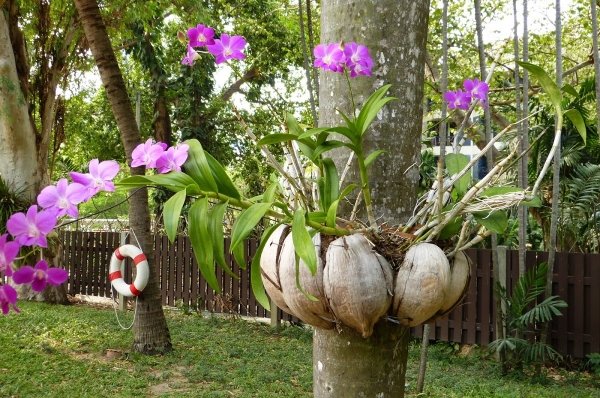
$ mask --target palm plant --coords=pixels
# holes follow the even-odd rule
[[[7,232],[6,229],[6,223],[11,215],[22,211],[26,211],[29,204],[25,196],[24,197],[25,187],[16,188],[12,186],[0,176],[0,235]]]
[[[562,316],[558,308],[566,307],[567,303],[555,296],[551,296],[540,302],[537,302],[540,296],[544,293],[546,284],[547,263],[543,263],[536,267],[531,269],[520,277],[509,298],[506,288],[498,283],[495,286],[495,291],[501,298],[505,311],[502,321],[503,326],[506,331],[503,338],[497,339],[488,346],[491,351],[500,353],[503,360],[503,370],[504,374],[510,366],[519,370],[525,365],[531,365],[543,363],[547,360],[558,360],[562,358],[560,354],[549,345],[540,341],[539,336],[535,329],[536,325],[552,320],[554,316]]]

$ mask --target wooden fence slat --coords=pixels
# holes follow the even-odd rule
[[[586,259],[590,265],[590,299],[588,303],[590,310],[589,316],[590,330],[590,342],[589,353],[596,353],[600,352],[600,316],[598,316],[598,305],[600,302],[600,257],[596,254],[586,254]]]
[[[581,309],[585,308],[584,295],[584,280],[583,253],[571,253],[568,255],[570,268],[573,270],[573,282],[574,300],[573,305],[576,310],[574,313],[574,323],[573,327],[574,341],[573,353],[576,357],[580,358],[584,356],[583,347],[584,335],[583,331],[584,327],[584,311]]]
[[[554,268],[554,273],[556,276],[556,284],[555,289],[552,293],[558,295],[562,299],[566,301],[569,293],[568,278],[569,269],[568,258],[558,255],[555,258],[556,260]],[[568,351],[568,335],[570,322],[567,316],[563,315],[563,316],[555,318],[556,330],[557,330],[556,337],[557,341],[555,345],[558,351],[565,355]],[[562,312],[565,313],[564,309]]]

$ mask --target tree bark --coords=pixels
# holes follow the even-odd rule
[[[97,66],[119,129],[127,155],[128,162],[130,162],[133,149],[141,142],[141,137],[126,87],[110,41],[96,0],[76,0],[75,2],[85,34]],[[158,282],[157,274],[152,256],[147,256],[150,268],[150,276],[148,284],[142,293],[137,299],[137,315],[134,325],[134,339],[132,350],[149,354],[171,351],[172,347],[170,335],[162,309],[162,302]],[[153,243],[150,231],[150,219],[147,189],[142,189],[131,197],[130,216],[130,227],[139,241],[141,250],[146,253],[153,253]],[[131,175],[144,175],[145,171],[144,167],[131,168]]]
[[[422,107],[426,42],[430,1],[416,2],[405,0],[334,0],[322,2],[321,25],[321,43],[349,42],[353,41],[368,47],[374,62],[372,78],[361,76],[351,81],[356,109],[360,109],[370,95],[384,84],[393,84],[388,94],[399,98],[385,106],[366,134],[364,150],[366,156],[376,149],[388,150],[387,154],[380,156],[368,170],[375,215],[379,223],[385,222],[392,226],[407,220],[412,212],[417,198],[422,127]],[[341,333],[315,328],[313,353],[314,396],[318,398],[327,397],[402,397],[404,393],[404,377],[406,369],[409,329],[385,320],[379,320],[372,336],[365,340],[348,327],[342,326]],[[342,74],[321,71],[319,93],[319,126],[336,126],[344,123],[337,109],[352,117],[353,110],[346,80]],[[346,163],[349,152],[332,150],[332,157],[341,173]],[[348,174],[347,183],[360,181],[355,168]],[[340,216],[348,217],[352,205],[340,208]]]

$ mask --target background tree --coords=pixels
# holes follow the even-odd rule
[[[429,10],[429,2],[391,1],[353,1],[327,2],[322,4],[321,23],[321,43],[349,42],[353,41],[367,46],[376,65],[373,69],[373,79],[356,78],[351,82],[355,100],[353,105],[344,75],[321,72],[319,99],[319,126],[334,126],[344,124],[336,108],[349,115],[362,106],[369,95],[383,84],[392,83],[391,95],[399,98],[387,105],[366,139],[365,154],[377,149],[387,150],[387,154],[378,158],[369,175],[372,189],[373,204],[378,222],[393,225],[405,222],[412,212],[417,199],[419,176],[418,167],[421,145],[422,108],[424,69]],[[380,394],[391,397],[404,396],[404,377],[406,369],[409,329],[384,319],[376,324],[374,334],[366,340],[350,327],[342,327],[342,332],[314,328],[313,369],[315,397],[376,396]],[[340,151],[334,157],[339,170],[343,170],[349,155]],[[352,209],[345,209],[339,216],[348,217]],[[347,182],[359,181],[355,173]]]
[[[128,163],[131,161],[131,154],[136,146],[142,142],[131,104],[121,72],[113,51],[97,2],[93,0],[76,0],[76,5],[86,37],[99,71],[126,150]],[[170,336],[162,308],[162,299],[152,256],[148,256],[150,272],[149,282],[143,292],[137,299],[136,321],[134,325],[134,339],[132,350],[145,353],[167,352],[172,350]],[[143,188],[132,195],[129,215],[130,219],[130,227],[136,235],[143,252],[148,253],[153,253],[153,242],[150,232],[150,220],[147,189]],[[131,175],[145,175],[145,167],[132,168],[130,170]]]

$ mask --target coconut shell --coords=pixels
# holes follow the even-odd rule
[[[372,246],[364,236],[359,234],[355,234],[337,239],[330,244],[326,254],[326,263],[324,277],[325,294],[331,308],[337,319],[358,331],[365,338],[372,334],[374,324],[387,313],[392,301],[393,279],[393,273],[390,265],[384,258],[373,250]]]
[[[260,259],[261,275],[262,280],[265,290],[268,295],[279,308],[286,312],[295,316],[284,300],[281,286],[279,270],[280,256],[282,246],[285,238],[289,233],[289,226],[284,225],[280,225],[271,235],[265,245]]]
[[[293,314],[309,325],[326,329],[332,329],[335,325],[333,316],[329,310],[326,301],[323,286],[323,261],[321,257],[321,238],[320,234],[316,234],[313,239],[317,256],[317,270],[314,276],[313,276],[303,260],[299,259],[298,277],[300,285],[305,292],[316,298],[319,301],[314,301],[308,298],[296,285],[296,256],[291,232],[285,239],[281,252],[279,272],[283,298]]]
[[[438,246],[428,243],[420,243],[411,247],[407,252],[404,260],[398,271],[394,293],[394,312],[402,325],[410,327],[416,326],[425,322],[438,312],[445,301],[447,291],[450,281],[450,270],[449,263],[444,253]]]
[[[434,316],[424,323],[433,323],[449,314],[452,311],[461,303],[468,293],[471,276],[471,259],[463,252],[457,252],[450,263],[451,273],[450,283],[446,292],[446,297],[440,309]]]

